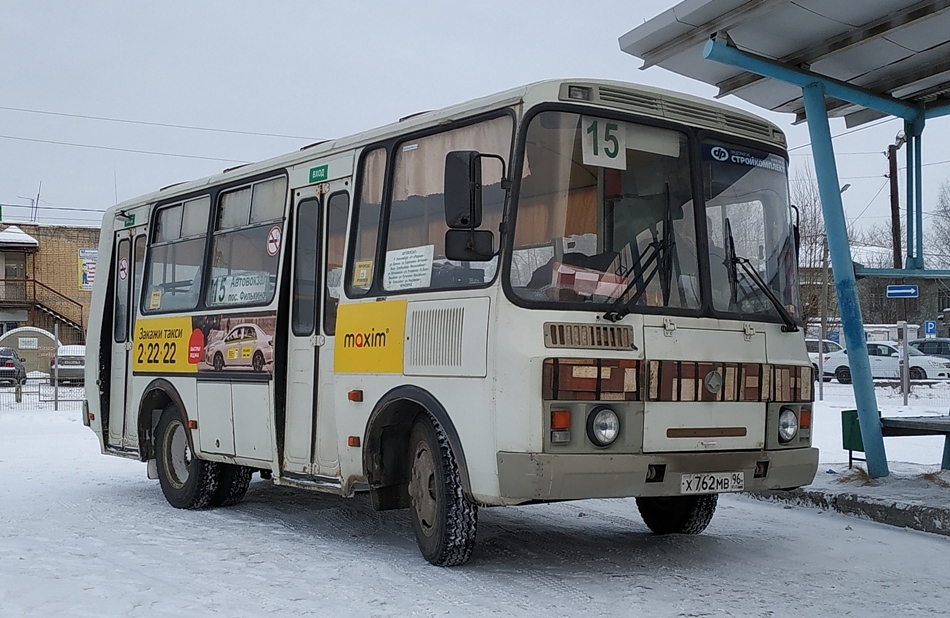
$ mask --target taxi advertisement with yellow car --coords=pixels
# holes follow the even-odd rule
[[[184,373],[217,372],[237,370],[273,375],[275,313],[238,314],[141,318],[136,321],[133,336],[133,371],[143,373]]]

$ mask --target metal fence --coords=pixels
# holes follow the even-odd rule
[[[48,376],[41,377],[28,377],[25,384],[17,385],[5,382],[0,383],[0,408],[7,409],[48,409],[52,410],[76,408],[86,397],[83,385],[52,385]]]

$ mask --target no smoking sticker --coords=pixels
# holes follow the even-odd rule
[[[129,266],[128,259],[124,257],[120,259],[118,269],[118,275],[119,279],[123,281],[127,279],[129,270]]]
[[[275,256],[279,252],[281,243],[281,228],[275,225],[268,233],[266,244],[267,246],[267,251],[270,256]]]

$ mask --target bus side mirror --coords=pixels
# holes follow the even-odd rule
[[[445,257],[449,260],[467,262],[483,262],[492,260],[495,255],[493,247],[494,241],[492,232],[487,230],[456,229],[447,231],[445,237]]]
[[[481,225],[482,209],[481,164],[480,155],[477,151],[453,151],[446,154],[444,174],[444,213],[447,226],[453,230],[464,229],[474,230]]]

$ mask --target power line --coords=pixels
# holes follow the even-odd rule
[[[883,124],[894,119],[895,118],[884,118],[879,121],[849,130],[843,132],[831,137],[833,139],[847,135]],[[788,152],[800,149],[811,145],[811,142],[805,142],[807,143],[788,149]]]
[[[852,219],[853,222],[860,218],[864,214],[874,201],[880,194],[883,190],[885,186],[889,185],[889,182],[885,182],[877,192],[871,199],[862,211],[857,216]]]
[[[288,135],[262,132],[236,130],[167,123],[125,119],[58,112],[4,106],[0,106],[0,110],[73,118],[85,119],[108,122],[162,127],[211,132],[280,138],[285,139],[300,139],[316,141],[320,139],[309,136]]]
[[[87,212],[98,213],[104,213],[105,209],[75,208],[67,207],[44,206],[39,210],[44,211],[54,210],[61,211]],[[16,204],[0,203],[0,206],[16,208],[32,208],[31,205]]]
[[[204,160],[243,164],[250,163],[249,161],[196,155],[192,155],[133,149],[115,147],[50,140],[4,135],[0,135],[0,138],[5,139],[30,142],[77,147],[131,153]]]

